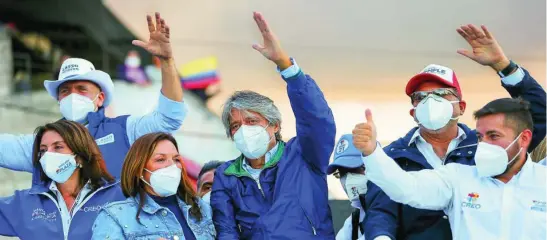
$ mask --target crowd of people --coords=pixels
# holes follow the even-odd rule
[[[191,186],[176,141],[171,134],[181,127],[187,112],[170,42],[170,28],[158,12],[155,17],[147,16],[150,40],[133,42],[159,59],[162,86],[157,108],[151,113],[141,116],[105,117],[104,110],[114,98],[114,87],[110,76],[85,59],[69,58],[63,62],[57,79],[44,81],[45,90],[59,102],[62,119],[37,128],[34,134],[20,135],[0,134],[0,166],[12,170],[32,172],[32,187],[0,199],[0,235],[31,239],[232,239],[498,239],[545,239],[547,235],[547,195],[545,166],[536,162],[545,157],[546,92],[525,69],[507,58],[492,34],[483,26],[466,25],[456,30],[469,44],[473,50],[457,50],[460,54],[497,72],[510,97],[493,100],[475,112],[476,130],[457,121],[467,110],[463,93],[453,69],[432,63],[409,80],[405,91],[412,104],[410,115],[418,125],[399,139],[383,148],[378,142],[372,111],[363,109],[363,123],[357,124],[351,134],[343,134],[336,144],[336,128],[333,114],[320,88],[283,49],[261,13],[254,13],[253,17],[263,38],[263,45],[256,44],[252,47],[274,64],[287,86],[287,93],[296,121],[296,136],[285,142],[281,134],[281,115],[273,100],[259,93],[246,90],[234,92],[224,103],[221,119],[227,136],[243,154],[233,160],[208,162],[199,173],[197,191]],[[335,233],[328,198],[327,175],[332,175],[340,180],[354,210],[339,232]],[[329,164],[330,155],[334,153],[334,161]]]

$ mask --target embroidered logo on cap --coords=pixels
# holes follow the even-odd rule
[[[336,148],[336,153],[339,154],[344,152],[349,146],[349,144],[347,140],[346,139],[342,139],[338,144]]]

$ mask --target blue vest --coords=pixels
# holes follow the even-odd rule
[[[114,118],[109,118],[104,115],[104,108],[100,108],[97,112],[90,112],[87,117],[88,121],[88,125],[87,128],[96,141],[102,154],[106,164],[106,166],[110,174],[117,179],[119,179],[121,175],[122,166],[126,155],[130,147],[129,140],[127,134],[126,126],[128,115],[119,116]],[[40,182],[40,171],[39,166],[35,166],[32,179],[32,184],[34,185]]]

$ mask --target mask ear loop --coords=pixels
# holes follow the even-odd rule
[[[522,147],[518,150],[520,151],[516,154],[515,155],[512,159],[512,160],[508,162],[508,167],[512,166],[512,164],[520,153],[522,152]],[[505,152],[509,148],[521,137],[522,133],[522,131],[509,146],[505,148]]]
[[[143,175],[141,175],[140,177],[140,181],[141,180],[146,184],[152,188],[151,184],[149,183],[145,180]],[[143,169],[147,171],[151,174],[152,174],[154,173],[149,170],[145,168]]]

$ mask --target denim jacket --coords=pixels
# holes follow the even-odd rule
[[[180,240],[185,239],[182,228],[176,217],[170,210],[159,205],[150,197],[146,194],[146,202],[139,216],[140,223],[136,221],[136,216],[139,206],[138,201],[139,197],[130,197],[123,201],[113,202],[101,210],[94,223],[92,239],[114,239],[157,240],[161,238],[167,239]],[[215,239],[216,233],[212,220],[212,212],[211,207],[200,199],[198,203],[200,207],[202,215],[200,222],[189,214],[190,206],[177,197],[180,207],[190,228],[193,232],[197,240],[204,240]]]

